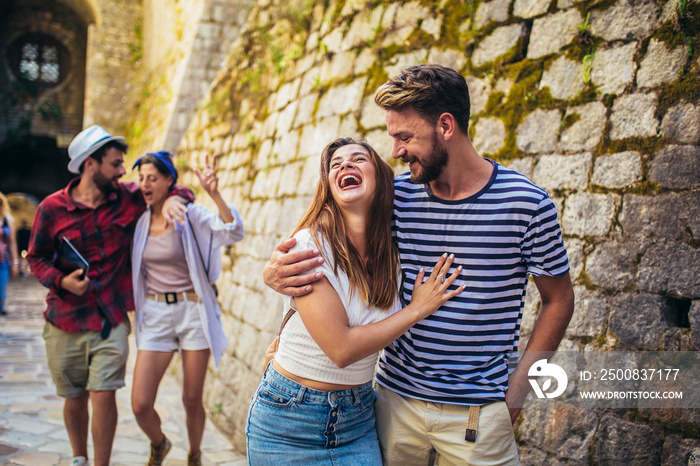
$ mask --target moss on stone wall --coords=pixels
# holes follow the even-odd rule
[[[130,84],[133,93],[140,96],[132,114],[130,121],[126,124],[126,131],[125,136],[130,146],[127,160],[134,160],[149,151],[163,149],[155,146],[155,135],[164,130],[167,119],[167,109],[174,96],[171,85],[170,75],[159,69],[147,78],[141,76]]]
[[[525,59],[497,70],[491,69],[495,74],[494,79],[505,78],[513,82],[509,92],[503,101],[503,93],[497,92],[490,96],[485,114],[497,117],[502,120],[506,128],[509,130],[503,147],[493,158],[500,162],[524,157],[526,154],[517,147],[516,142],[517,134],[512,130],[520,124],[525,116],[541,106],[545,107],[552,104],[551,96],[547,90],[539,90],[538,85],[542,72],[542,62]]]
[[[687,73],[680,79],[674,82],[663,85],[657,90],[658,94],[658,104],[656,114],[660,116],[664,115],[668,109],[682,102],[700,102],[700,76],[696,73]]]
[[[366,90],[367,92],[373,94],[376,89],[380,86],[388,81],[389,77],[384,67],[377,62],[375,62],[368,72],[369,80],[368,78]]]
[[[471,27],[472,19],[478,5],[478,1],[465,1],[455,5],[451,5],[443,9],[444,14],[443,27],[443,33],[437,45],[447,48],[463,49],[474,40],[477,32],[483,32]]]

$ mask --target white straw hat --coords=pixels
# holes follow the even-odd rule
[[[68,170],[72,173],[78,174],[80,166],[88,157],[110,141],[120,140],[125,142],[125,138],[120,136],[112,136],[99,125],[94,125],[79,133],[72,141],[69,146],[68,151],[71,160],[68,165]]]

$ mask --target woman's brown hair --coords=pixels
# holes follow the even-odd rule
[[[323,151],[321,159],[320,177],[315,194],[310,206],[295,229],[295,233],[307,227],[319,249],[323,252],[319,235],[324,238],[332,252],[335,274],[340,269],[347,275],[351,286],[369,305],[387,309],[392,305],[398,290],[397,280],[400,269],[398,251],[391,234],[391,220],[394,198],[394,173],[390,166],[380,158],[376,152],[367,142],[347,137],[332,141]],[[376,169],[376,191],[369,211],[366,216],[365,237],[365,254],[367,258],[365,265],[347,236],[345,223],[341,211],[332,196],[329,179],[330,161],[335,151],[341,147],[354,144],[359,145],[367,150]],[[371,284],[366,277],[371,277]]]

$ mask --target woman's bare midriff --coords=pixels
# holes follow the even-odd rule
[[[360,385],[346,385],[327,383],[304,378],[293,374],[284,369],[273,359],[273,366],[279,373],[292,380],[307,387],[322,391],[335,391],[351,389]]]

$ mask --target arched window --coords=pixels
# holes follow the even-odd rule
[[[30,33],[22,36],[13,41],[8,50],[8,55],[11,69],[17,78],[34,83],[40,89],[52,87],[60,83],[67,76],[70,59],[67,49],[55,38],[46,34]]]

